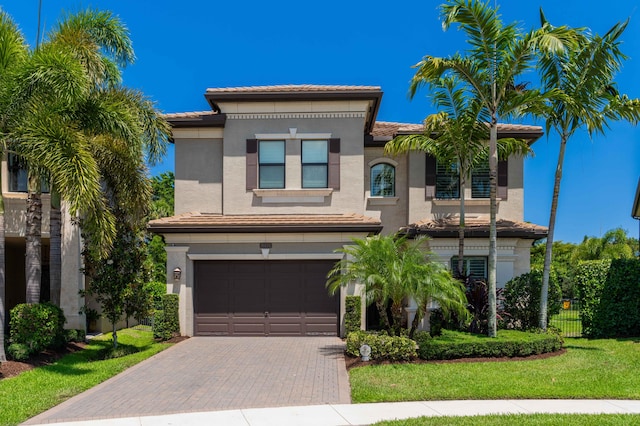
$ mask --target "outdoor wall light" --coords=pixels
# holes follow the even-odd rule
[[[362,361],[369,361],[370,359],[371,352],[371,348],[369,345],[365,344],[363,344],[359,349]]]
[[[270,251],[270,250],[272,247],[272,243],[260,243],[260,246],[259,244],[262,254],[263,258],[267,259],[269,255]]]
[[[173,276],[174,280],[179,281],[181,278],[181,272],[182,272],[180,268],[178,267],[176,267],[173,271]]]

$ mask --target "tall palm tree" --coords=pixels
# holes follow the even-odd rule
[[[73,56],[81,63],[91,82],[89,96],[79,100],[64,112],[87,146],[100,171],[103,183],[109,174],[113,175],[117,170],[108,171],[109,167],[117,167],[118,181],[128,185],[118,187],[128,189],[130,201],[127,205],[131,212],[140,211],[148,191],[144,166],[139,164],[146,151],[152,163],[161,157],[168,134],[168,126],[148,100],[139,92],[121,87],[121,68],[135,60],[128,32],[122,23],[109,12],[85,11],[67,17],[56,26],[41,47],[61,50]],[[51,225],[51,300],[59,303],[60,291],[60,191],[56,185],[52,185]],[[96,219],[105,218],[111,235],[114,230],[112,216],[104,203],[99,206],[99,215],[86,215],[83,223],[85,231],[93,235],[93,248],[108,246],[110,238],[105,238],[102,232],[89,232],[102,230]],[[39,144],[44,147],[59,142],[46,133],[36,136],[37,132],[33,132],[29,144]],[[39,221],[36,191],[29,191],[34,195],[34,216],[29,217],[30,223]],[[39,288],[39,273],[35,272],[28,280],[32,287]],[[63,172],[64,164],[58,164],[56,173]],[[33,237],[39,241],[40,237],[38,233]],[[37,176],[33,176],[34,183],[39,180]],[[138,212],[135,217],[145,216]],[[26,146],[29,154],[32,147]]]
[[[449,273],[432,259],[430,253],[424,249],[426,238],[420,238],[409,242],[406,237],[378,235],[361,240],[355,239],[353,245],[336,251],[346,254],[346,258],[336,263],[328,276],[327,288],[332,295],[341,287],[356,282],[364,284],[364,294],[367,305],[375,304],[385,329],[392,334],[399,335],[401,327],[404,303],[409,298],[414,298],[418,303],[420,308],[426,311],[427,301],[431,298],[441,299],[444,308],[450,307],[461,312],[465,312],[466,298],[459,282],[451,277]],[[391,314],[391,320],[386,312],[388,303]],[[418,321],[425,312],[418,312]],[[418,323],[414,322],[414,330]]]
[[[455,164],[459,172],[460,182],[459,235],[457,277],[463,277],[464,270],[465,189],[475,167],[487,161],[487,142],[489,138],[489,130],[482,103],[475,98],[469,97],[465,89],[454,76],[446,76],[428,84],[433,93],[432,98],[434,104],[440,111],[427,117],[424,122],[423,134],[416,135],[400,135],[385,145],[385,153],[393,155],[401,154],[414,150],[424,152],[435,157],[438,162],[444,164]],[[498,149],[501,159],[506,159],[510,155],[526,155],[532,151],[525,141],[512,138],[503,138],[498,141]]]
[[[577,29],[576,42],[571,48],[561,51],[550,52],[546,51],[540,52],[539,69],[544,89],[556,91],[560,96],[550,97],[549,108],[546,118],[547,130],[552,129],[560,136],[560,147],[555,175],[544,263],[540,310],[540,328],[547,329],[547,314],[549,279],[551,264],[556,217],[566,146],[570,138],[580,129],[586,129],[590,135],[604,133],[610,121],[621,120],[637,123],[640,119],[640,99],[630,99],[616,90],[614,79],[615,75],[620,69],[625,56],[620,50],[621,42],[620,38],[627,26],[627,21],[614,25],[604,36],[592,35],[582,29]],[[551,27],[541,10],[542,27]]]
[[[442,6],[443,27],[447,29],[452,25],[457,25],[467,36],[470,47],[465,56],[458,54],[443,58],[426,56],[416,65],[417,71],[411,82],[410,91],[412,97],[418,89],[435,81],[448,74],[454,75],[464,83],[471,96],[481,103],[489,119],[489,167],[490,189],[490,213],[488,282],[489,292],[489,335],[493,337],[496,333],[496,290],[497,234],[496,222],[497,206],[497,165],[498,161],[497,128],[500,119],[532,111],[541,110],[544,98],[538,90],[526,90],[526,85],[516,83],[516,77],[533,66],[535,46],[545,51],[564,49],[564,40],[570,40],[570,32],[563,28],[558,28],[551,32],[549,27],[523,34],[514,23],[504,25],[498,13],[498,9],[490,6],[488,1],[472,0],[450,0]]]
[[[57,106],[64,106],[72,99],[84,93],[88,86],[88,80],[79,63],[68,55],[47,50],[34,52],[30,51],[18,27],[6,13],[0,11],[0,156],[13,149],[19,133],[18,128],[38,110],[45,103],[57,98]],[[0,212],[0,331],[0,340],[3,340],[5,324],[5,302],[4,223],[4,208]],[[93,195],[99,195],[99,187],[92,184],[93,175],[85,173],[84,175],[74,177],[83,189],[86,200],[91,200],[91,189],[95,190]],[[4,359],[4,348],[0,341],[0,359]],[[4,205],[0,193],[0,206]]]

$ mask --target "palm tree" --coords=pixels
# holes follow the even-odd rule
[[[632,239],[628,237],[626,231],[621,228],[618,228],[607,231],[602,237],[589,237],[585,236],[582,242],[574,248],[571,258],[571,262],[576,264],[580,261],[611,259],[631,259],[635,256],[633,246]]]
[[[621,42],[620,38],[627,25],[628,21],[616,24],[603,36],[591,35],[583,29],[577,29],[576,43],[568,50],[552,52],[545,51],[540,53],[539,69],[544,89],[554,91],[560,95],[550,98],[549,109],[546,118],[546,130],[553,129],[560,136],[560,147],[555,175],[543,272],[543,282],[541,292],[540,317],[540,327],[546,330],[549,278],[551,264],[556,215],[566,147],[568,141],[578,129],[586,128],[589,134],[603,133],[609,122],[616,120],[625,120],[636,124],[640,119],[640,99],[630,99],[625,95],[619,93],[615,87],[614,76],[620,69],[625,56],[620,49]],[[543,27],[551,27],[541,10],[541,20]]]
[[[420,308],[426,311],[427,301],[432,297],[442,299],[444,306],[465,309],[466,299],[460,283],[456,280],[442,267],[431,259],[431,255],[424,248],[426,238],[420,238],[409,242],[406,237],[377,235],[363,240],[355,239],[354,245],[337,250],[346,255],[345,259],[339,261],[329,273],[327,285],[330,294],[335,294],[340,287],[356,282],[364,284],[364,294],[367,305],[375,304],[385,329],[392,335],[398,335],[401,331],[404,303],[408,298],[414,298],[418,303]],[[387,313],[387,304],[390,304],[391,320]],[[418,321],[424,313],[420,311]],[[446,300],[446,296],[450,297],[451,301]],[[417,326],[417,321],[413,326]]]
[[[18,135],[17,129],[45,103],[55,99],[59,100],[57,106],[64,106],[68,101],[84,92],[88,81],[79,63],[69,56],[59,52],[45,51],[30,52],[21,33],[11,18],[0,10],[0,156],[12,149]],[[5,301],[4,224],[4,208],[0,212],[0,331],[0,340],[4,338],[5,314]],[[91,176],[81,176],[77,178],[88,195],[93,188],[99,196],[99,186],[92,187]],[[0,343],[0,360],[4,358],[4,347]],[[4,205],[0,193],[0,206]]]
[[[487,143],[489,132],[483,106],[477,99],[468,97],[464,88],[454,76],[448,76],[429,83],[430,87],[433,91],[433,103],[441,111],[426,117],[423,133],[418,135],[400,135],[385,145],[385,154],[399,155],[414,150],[424,152],[435,157],[438,162],[444,164],[455,164],[459,172],[460,180],[459,241],[457,276],[462,277],[464,272],[465,191],[467,182],[475,168],[487,161]],[[498,150],[502,160],[513,154],[525,155],[531,152],[529,145],[523,140],[511,138],[503,138],[498,141]]]
[[[144,165],[140,163],[145,151],[152,163],[158,160],[164,151],[164,147],[168,134],[168,126],[148,100],[139,92],[120,87],[120,67],[132,62],[134,58],[131,41],[123,24],[109,12],[85,11],[68,17],[57,26],[40,49],[51,48],[67,52],[81,63],[91,82],[89,95],[77,101],[64,112],[67,116],[67,124],[78,130],[78,138],[83,139],[99,170],[102,181],[108,180],[128,183],[117,187],[127,188],[129,195],[128,209],[137,218],[142,217],[149,190],[145,175]],[[60,189],[52,184],[51,233],[51,300],[59,303],[60,287]],[[93,247],[103,249],[108,246],[115,230],[113,216],[102,201],[96,214],[85,215],[83,223],[86,232],[93,235]],[[49,133],[40,133],[36,131],[31,133],[26,156],[33,156],[29,145],[38,144],[44,147],[59,142]],[[35,216],[29,216],[30,222],[39,222],[37,192],[33,191]],[[39,288],[39,273],[37,272],[27,278],[31,287]],[[65,164],[51,164],[50,173],[64,173]],[[99,223],[103,218],[106,226],[107,236]],[[40,236],[36,226],[34,238],[39,241]],[[32,176],[35,183],[39,180],[37,176]],[[35,249],[33,259],[37,262],[35,254]]]
[[[489,119],[490,234],[488,279],[489,295],[489,336],[496,336],[496,290],[497,234],[496,222],[497,206],[497,164],[498,160],[497,129],[499,119],[532,111],[541,110],[544,98],[538,90],[526,90],[526,85],[516,83],[516,77],[533,66],[534,46],[546,51],[561,50],[571,34],[564,28],[551,29],[545,26],[540,30],[523,34],[514,23],[505,25],[500,18],[497,8],[492,8],[489,3],[478,0],[450,0],[442,6],[443,25],[445,29],[456,23],[467,35],[470,48],[466,56],[458,54],[443,58],[426,56],[416,65],[417,71],[411,82],[409,93],[413,96],[420,87],[431,84],[445,75],[454,75],[462,81],[472,98],[481,105]]]

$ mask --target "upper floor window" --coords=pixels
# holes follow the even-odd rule
[[[301,147],[302,157],[302,188],[328,188],[328,140],[304,140]]]
[[[460,177],[459,168],[457,163],[442,163],[438,161],[436,164],[435,189],[435,197],[441,199],[455,199],[460,198]]]
[[[475,167],[472,172],[471,180],[472,194],[472,198],[489,198],[490,196],[489,166],[488,161],[484,163]]]
[[[393,165],[385,163],[380,163],[371,167],[370,186],[371,196],[376,197],[395,197],[395,168]]]
[[[488,261],[487,257],[476,256],[474,257],[467,257],[465,256],[463,260],[463,272],[466,276],[478,279],[486,279],[488,275],[487,262]],[[451,271],[457,271],[458,267],[458,256],[451,257],[450,265]]]
[[[259,187],[269,189],[280,189],[285,187],[285,141],[260,141],[258,150],[259,172]]]
[[[28,192],[28,166],[26,160],[12,153],[7,154],[8,180],[9,192],[22,192],[24,193]],[[41,190],[44,194],[49,192],[49,186],[46,178],[42,178]]]
[[[460,176],[459,167],[455,162],[448,165],[437,162],[436,177],[436,198],[445,199],[456,199],[460,197]],[[489,180],[489,172],[488,161],[474,167],[471,173],[471,194],[472,198],[489,198],[490,185]]]

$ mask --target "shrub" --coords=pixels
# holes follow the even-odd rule
[[[167,332],[173,334],[179,334],[180,330],[179,321],[179,298],[178,294],[164,294],[162,297],[162,301],[164,313],[164,320],[165,324],[164,326]]]
[[[512,279],[506,284],[504,292],[504,309],[508,314],[505,319],[507,327],[522,330],[530,330],[539,327],[540,299],[542,284],[542,271],[538,269],[534,269],[530,273],[526,273]],[[547,319],[561,310],[561,300],[562,294],[561,289],[557,281],[555,273],[551,272],[549,282],[548,300]]]
[[[578,265],[576,273],[576,283],[582,304],[581,313],[583,332],[586,336],[595,338],[640,336],[640,271],[640,260],[634,259],[618,259],[614,260],[592,261],[582,262]]]
[[[154,314],[153,325],[152,329],[154,337],[155,338],[163,340],[167,340],[171,338],[171,334],[166,331],[164,315],[164,310],[156,310]]]
[[[371,353],[370,358],[373,360],[382,360],[382,359],[394,361],[410,360],[417,356],[416,349],[416,342],[406,337],[394,336],[390,336],[385,333],[373,333],[360,330],[348,334],[346,343],[347,349],[347,353],[352,356],[359,357],[360,355],[359,348],[364,344],[371,346]]]
[[[176,294],[164,294],[162,297],[162,310],[156,310],[154,315],[153,328],[154,337],[164,340],[168,340],[175,335],[179,334],[180,330],[179,325],[179,296]]]
[[[84,330],[80,329],[66,329],[64,333],[65,333],[65,341],[68,342],[82,342],[84,341],[86,336],[86,332]]]
[[[66,342],[64,328],[65,318],[62,309],[49,303],[42,303],[38,304],[19,304],[11,310],[10,331],[10,343],[17,343],[27,345],[30,353],[37,353],[47,348],[62,346]]]
[[[361,296],[346,296],[345,301],[345,334],[349,335],[348,334],[352,332],[357,331],[361,329]]]
[[[145,288],[152,300],[153,306],[156,309],[162,309],[162,298],[167,292],[167,286],[164,282],[158,281],[150,281],[144,285]]]
[[[499,330],[497,338],[491,338],[486,336],[445,330],[440,338],[419,338],[418,356],[423,359],[430,360],[488,357],[519,357],[558,351],[562,348],[563,340],[559,335],[551,333],[539,333],[523,332],[512,330]]]
[[[26,344],[20,343],[11,343],[7,349],[7,353],[13,360],[18,361],[23,361],[28,359],[30,354],[29,348]]]

